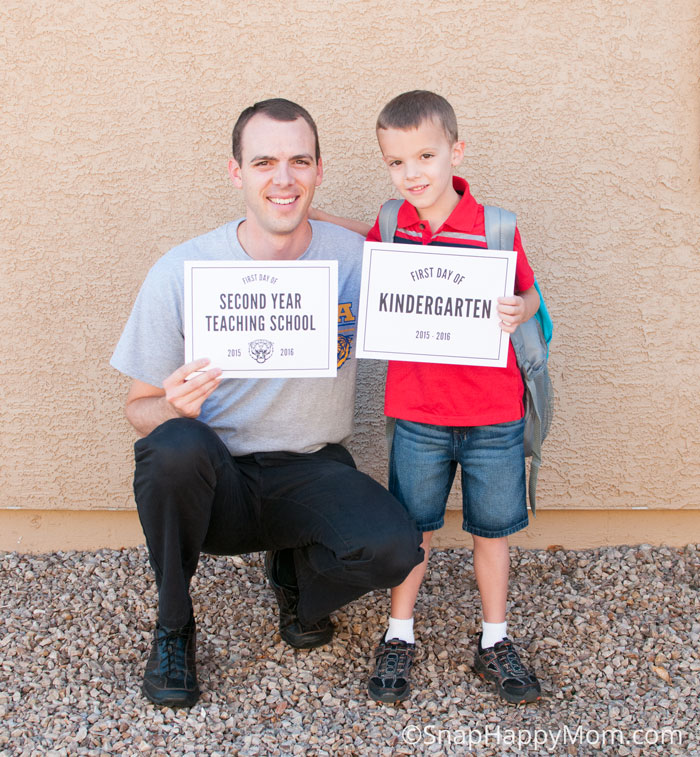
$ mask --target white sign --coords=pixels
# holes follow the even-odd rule
[[[337,294],[338,284],[337,261],[252,261],[248,262],[220,261],[185,261],[184,296],[185,363],[205,356],[229,378],[332,377],[337,373]]]
[[[497,297],[513,295],[517,253],[512,251],[365,242],[364,251],[357,348],[357,357],[407,361],[500,367],[507,365],[509,336],[498,326]]]

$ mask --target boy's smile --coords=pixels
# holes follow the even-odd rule
[[[393,183],[404,198],[415,207],[420,218],[429,222],[434,234],[460,201],[452,185],[453,168],[462,161],[464,153],[464,142],[451,143],[441,125],[432,120],[426,120],[416,128],[409,129],[381,128],[377,130],[378,140]]]

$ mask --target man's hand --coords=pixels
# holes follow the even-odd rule
[[[166,401],[170,404],[177,414],[183,417],[197,418],[201,411],[201,406],[217,387],[221,379],[221,368],[212,368],[188,380],[187,377],[197,371],[201,370],[211,362],[206,358],[201,358],[178,368],[173,374],[164,380],[163,385]]]
[[[172,418],[183,417],[195,418],[199,417],[203,403],[217,388],[221,379],[221,369],[213,368],[196,375],[188,381],[187,377],[209,365],[209,359],[201,358],[180,367],[163,381],[163,389],[138,380],[133,381],[126,403],[125,413],[128,420],[141,435],[145,436],[162,423]]]
[[[507,333],[512,334],[520,324],[530,319],[538,310],[540,303],[539,294],[534,286],[518,295],[503,297],[499,297],[497,311],[501,320],[499,325],[502,330]]]

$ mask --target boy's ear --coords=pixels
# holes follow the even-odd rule
[[[452,149],[452,154],[451,165],[454,167],[458,166],[462,161],[464,157],[465,147],[465,141],[458,141],[453,144]]]
[[[228,172],[232,182],[236,188],[242,188],[241,170],[240,166],[236,160],[232,158],[228,163]]]

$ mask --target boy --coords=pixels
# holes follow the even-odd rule
[[[464,529],[473,535],[475,573],[482,603],[483,621],[473,664],[478,675],[496,683],[500,696],[512,703],[530,702],[540,698],[540,686],[534,674],[525,669],[513,644],[507,637],[506,608],[509,565],[508,535],[528,525],[523,444],[523,386],[512,345],[506,368],[497,368],[390,361],[385,389],[385,414],[396,419],[390,462],[389,488],[416,520],[423,535],[424,559],[391,594],[391,613],[387,630],[375,652],[376,666],[368,684],[369,697],[382,702],[399,702],[410,695],[409,672],[415,652],[413,609],[426,568],[432,534],[443,525],[446,502],[458,464],[462,467]],[[464,157],[464,142],[458,140],[456,117],[450,104],[439,95],[425,91],[411,91],[394,98],[381,110],[376,127],[378,141],[394,185],[405,200],[399,211],[394,242],[486,248],[483,207],[471,196],[467,182],[452,173]],[[532,273],[516,229],[514,248],[517,254],[515,296],[498,298],[499,327],[510,334],[540,307]],[[320,220],[330,220],[363,232],[357,223],[319,213]],[[369,241],[381,241],[378,220],[366,236]]]

